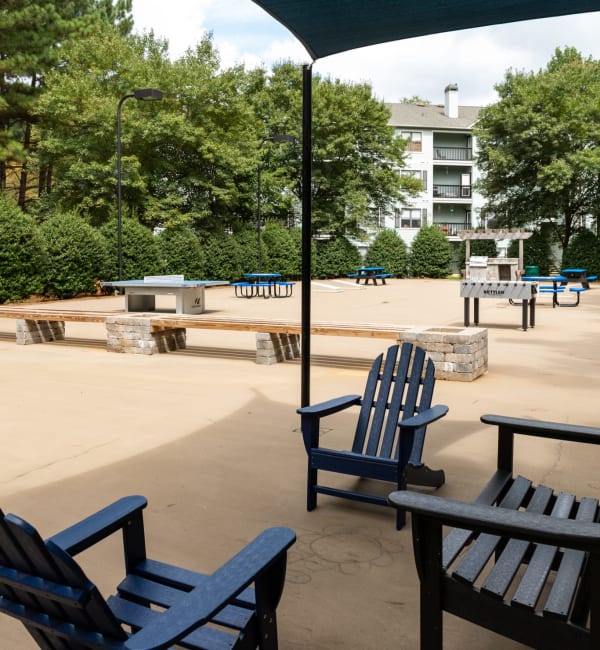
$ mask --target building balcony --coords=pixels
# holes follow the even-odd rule
[[[472,190],[471,186],[438,184],[434,183],[433,186],[433,198],[450,199],[470,199],[472,194]]]
[[[444,235],[448,237],[457,237],[459,232],[471,228],[470,224],[466,223],[446,222],[434,222],[433,226],[434,225],[440,228]]]
[[[457,147],[435,146],[433,147],[434,154],[434,160],[437,161],[455,162],[473,161],[473,152],[471,147]]]

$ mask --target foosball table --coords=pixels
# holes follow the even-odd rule
[[[513,303],[513,301],[521,301],[522,309],[522,330],[527,330],[528,326],[535,327],[535,307],[537,288],[537,282],[511,281],[461,281],[460,294],[464,299],[464,324],[467,328],[470,324],[470,300],[473,299],[474,305],[474,324],[479,325],[479,302],[480,298],[501,299],[506,299]]]

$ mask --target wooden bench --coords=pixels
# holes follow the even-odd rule
[[[256,363],[268,365],[300,357],[301,320],[268,319],[199,315],[156,313],[134,313],[61,309],[54,307],[0,306],[0,318],[17,319],[17,343],[22,345],[63,340],[65,336],[65,322],[105,322],[106,326],[108,351],[144,354],[162,353],[186,348],[186,329],[225,330],[256,333]],[[487,372],[487,330],[475,328],[417,326],[413,327],[394,324],[312,321],[310,329],[311,335],[321,335],[372,338],[414,342],[423,347],[434,360],[437,378],[461,381],[472,381]],[[442,345],[446,352],[440,352]]]
[[[497,469],[473,504],[404,491],[390,494],[390,503],[412,513],[413,543],[421,589],[421,650],[441,650],[443,643],[443,611],[448,612],[531,647],[547,650],[600,648],[600,593],[597,588],[600,577],[600,529],[597,498],[578,498],[563,491],[559,493],[544,485],[534,486],[530,480],[512,473],[516,435],[599,445],[600,428],[489,415],[480,420],[498,428]],[[455,526],[442,541],[442,526]]]

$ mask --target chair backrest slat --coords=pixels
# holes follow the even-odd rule
[[[402,419],[410,417],[430,407],[435,383],[433,362],[426,358],[425,351],[409,342],[405,342],[400,345],[390,346],[384,359],[380,354],[373,363],[369,373],[362,401],[352,448],[352,452],[385,458],[398,457],[398,422]],[[425,428],[415,432],[415,438],[422,449],[424,442]]]
[[[397,368],[393,392],[388,412],[384,435],[379,455],[380,457],[391,458],[398,432],[397,424],[404,407],[409,379],[409,372],[411,365],[411,359],[413,355],[413,346],[409,343],[404,343],[401,349],[401,353]]]
[[[366,454],[374,456],[378,454],[380,439],[389,406],[389,400],[391,389],[394,384],[396,365],[397,351],[397,347],[391,354],[387,354],[384,364],[384,369],[379,384],[372,420],[371,426],[367,442]]]
[[[364,393],[361,402],[361,406],[359,414],[353,442],[352,451],[356,453],[362,453],[363,451],[372,411],[373,404],[378,384],[380,370],[384,355],[382,353],[375,358],[368,375]]]

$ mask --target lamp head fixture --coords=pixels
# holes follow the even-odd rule
[[[159,90],[152,88],[147,88],[145,89],[140,89],[134,90],[132,94],[134,98],[138,100],[151,101],[163,100],[163,93]]]

